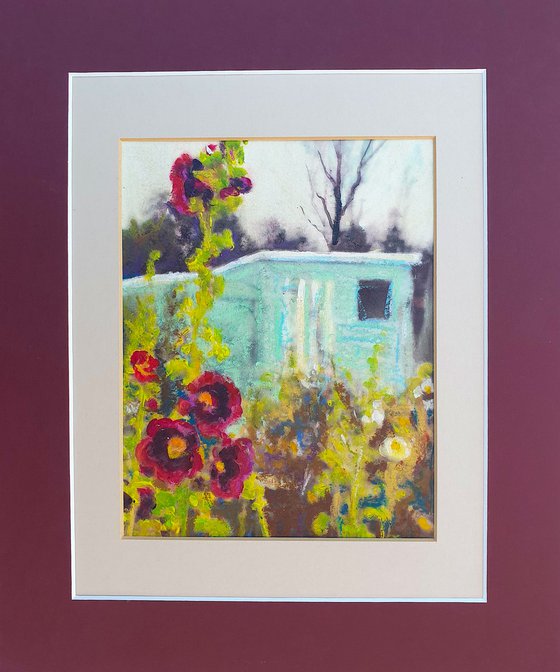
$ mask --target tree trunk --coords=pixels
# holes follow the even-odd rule
[[[335,207],[335,211],[333,219],[331,245],[334,246],[338,245],[340,234],[340,226],[342,215],[342,204],[341,187],[338,183],[334,188]]]

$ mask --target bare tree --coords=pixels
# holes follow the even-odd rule
[[[338,244],[341,232],[341,225],[343,218],[354,201],[356,193],[363,180],[365,169],[386,142],[385,140],[375,142],[371,140],[365,141],[357,160],[344,151],[344,140],[331,141],[335,159],[334,168],[329,168],[325,159],[325,153],[317,148],[317,155],[321,167],[318,171],[321,175],[321,184],[317,184],[318,180],[314,180],[308,166],[308,173],[312,195],[312,204],[322,226],[317,226],[307,214],[302,206],[299,207],[310,224],[324,236],[328,244],[333,247]],[[354,175],[354,179],[344,193],[344,183],[348,184],[350,174]]]

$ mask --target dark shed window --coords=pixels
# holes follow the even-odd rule
[[[360,320],[373,319],[388,319],[390,316],[390,282],[383,280],[363,280],[359,281],[358,296],[358,316]]]

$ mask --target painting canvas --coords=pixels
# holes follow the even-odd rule
[[[435,538],[435,444],[434,307],[435,138],[370,138],[226,139],[122,139],[121,144],[121,189],[123,373],[122,402],[123,438],[123,537],[292,537],[383,540]]]

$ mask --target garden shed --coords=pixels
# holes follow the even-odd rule
[[[211,323],[221,329],[224,341],[230,348],[231,356],[215,367],[233,378],[245,390],[256,378],[266,372],[278,372],[292,353],[300,370],[309,373],[318,368],[335,366],[350,372],[355,379],[362,380],[369,376],[367,360],[372,354],[374,344],[380,344],[378,374],[384,384],[396,391],[402,390],[414,367],[414,337],[412,317],[413,267],[421,262],[421,255],[373,252],[363,253],[338,252],[320,253],[294,251],[259,251],[213,270],[224,277],[226,287],[209,314]],[[174,288],[182,287],[192,292],[194,275],[187,273],[171,273],[154,277],[149,283],[143,278],[126,279],[123,284],[124,301],[140,292],[154,292],[159,312],[163,310],[165,295]]]

